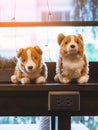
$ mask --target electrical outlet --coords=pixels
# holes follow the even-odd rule
[[[51,111],[79,111],[80,109],[80,93],[77,91],[50,91],[48,94],[48,110]]]

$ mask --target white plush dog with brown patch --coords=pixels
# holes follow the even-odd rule
[[[30,83],[32,81],[34,81],[36,83],[45,83],[47,79],[47,68],[46,64],[42,62],[42,51],[40,47],[38,46],[33,47],[21,48],[20,48],[17,54],[18,61],[15,68],[14,75],[11,76],[11,81],[14,83],[19,83],[19,82],[23,84]]]
[[[68,83],[72,81],[72,80],[76,80],[77,82],[81,84],[83,83],[87,83],[89,79],[88,71],[88,67],[86,55],[84,53],[84,44],[82,36],[80,34],[76,35],[70,35],[66,36],[62,34],[59,34],[58,37],[58,42],[60,46],[60,50],[59,57],[57,65],[57,73],[54,78],[55,81],[58,81],[62,83]]]

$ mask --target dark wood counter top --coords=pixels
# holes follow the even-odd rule
[[[66,84],[68,85],[58,83],[54,83],[38,84],[29,84],[25,85],[19,84],[12,84],[9,83],[5,84],[0,84],[0,115],[60,115],[64,114],[75,115],[98,115],[98,83],[88,83],[83,85],[73,84]],[[48,108],[48,93],[51,91],[62,91],[60,92],[69,91],[76,91],[80,93],[80,111],[49,111]]]

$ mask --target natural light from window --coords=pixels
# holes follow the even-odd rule
[[[57,36],[59,33],[63,33],[66,35],[71,34],[75,34],[75,35],[79,33],[83,35],[84,40],[85,44],[85,51],[87,52],[88,60],[91,61],[98,61],[98,58],[95,56],[98,55],[98,43],[97,45],[98,37],[98,26],[53,26],[55,27],[51,26],[52,25],[40,27],[36,25],[36,27],[33,26],[29,27],[4,27],[0,26],[0,56],[10,57],[15,56],[19,48],[24,47],[38,45],[41,47],[44,53],[43,56],[44,61],[55,61],[58,57],[58,50],[59,48],[57,42]],[[0,23],[5,22],[3,23],[10,22],[39,22],[45,22],[58,21],[60,22],[65,21],[63,22],[70,21],[98,21],[98,5],[96,1],[88,0],[67,0],[69,1],[63,0],[0,0]]]
[[[97,0],[91,1],[93,0],[0,0],[0,21],[2,22],[25,21],[23,22],[30,21],[66,21],[98,21],[98,4]]]
[[[62,33],[66,35],[74,34],[77,35],[78,33],[82,34],[82,35],[84,39],[85,47],[85,51],[87,55],[89,61],[98,61],[98,58],[95,56],[98,55],[98,42],[97,44],[98,38],[98,27],[83,27],[77,26],[79,27],[73,27],[57,26],[53,27],[49,26],[50,27],[4,27],[0,28],[0,56],[7,57],[14,57],[16,56],[16,52],[20,49],[19,48],[30,46],[38,45],[42,48],[43,52],[43,57],[44,61],[56,61],[58,57],[59,46],[58,45],[57,41],[57,37],[59,33]]]

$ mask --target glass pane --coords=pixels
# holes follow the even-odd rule
[[[97,0],[0,0],[0,20],[1,22],[18,21],[98,21],[98,4]]]
[[[72,116],[71,119],[71,130],[98,130],[98,116]]]
[[[79,26],[75,27],[69,26],[54,26],[54,27],[49,26],[47,27],[1,27],[0,30],[0,56],[3,57],[7,57],[7,58],[16,56],[17,50],[18,50],[23,47],[38,45],[42,48],[43,52],[43,60],[46,61],[55,61],[59,58],[58,57],[59,46],[57,42],[57,37],[59,33],[62,33],[66,35],[75,34],[75,35],[79,33],[83,35],[85,46],[85,50],[89,61],[98,61],[98,56],[97,58],[98,52],[98,27],[96,26],[92,27],[94,26]]]
[[[16,129],[22,130],[20,129],[25,130],[50,130],[50,117],[48,116],[46,117],[42,116],[44,117],[34,116],[0,116],[0,130],[18,130]]]

